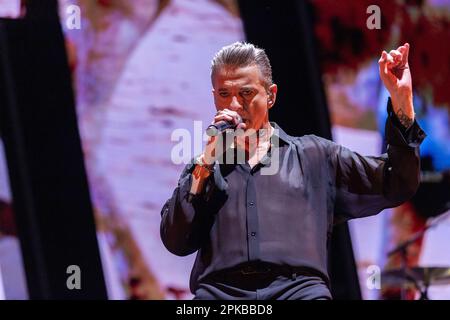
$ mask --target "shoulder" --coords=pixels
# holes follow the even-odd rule
[[[337,144],[332,141],[316,135],[310,134],[312,135],[306,135],[298,137],[292,137],[292,142],[301,150],[305,152],[320,152],[329,153],[327,152]]]
[[[298,157],[306,161],[312,165],[315,164],[324,163],[330,161],[331,155],[335,153],[335,148],[336,144],[334,142],[316,135],[311,134],[297,137],[292,137],[290,143],[293,151],[297,153]]]

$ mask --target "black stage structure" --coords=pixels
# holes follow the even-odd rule
[[[96,236],[96,232],[76,117],[74,98],[62,31],[59,21],[57,0],[27,0],[27,13],[23,19],[0,19],[0,132],[4,142],[13,199],[13,205],[23,258],[29,295],[29,299],[106,299],[107,295]],[[80,290],[66,283],[77,284],[69,279],[74,272],[66,273],[71,265],[80,267]]]

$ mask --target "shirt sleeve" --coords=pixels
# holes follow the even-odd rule
[[[218,211],[218,204],[223,203],[225,195],[224,192],[227,186],[225,180],[221,177],[219,165],[216,163],[214,167],[214,173],[207,178],[204,192],[198,195],[192,196],[190,192],[192,180],[192,173],[195,167],[193,161],[185,167],[171,198],[166,201],[161,211],[161,217],[160,234],[162,241],[167,249],[173,254],[181,256],[185,256],[195,252],[201,247],[202,239],[208,235],[214,221],[215,216],[214,213]]]
[[[398,206],[412,197],[418,188],[420,180],[420,160],[419,147],[426,135],[416,121],[407,129],[402,126],[393,111],[391,102],[389,98],[387,109],[388,115],[385,128],[387,147],[387,152],[378,157],[368,156],[363,156],[346,148],[333,143],[330,149],[330,157],[335,177],[335,222],[345,221],[349,219],[374,215],[386,208]]]

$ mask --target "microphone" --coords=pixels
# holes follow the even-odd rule
[[[206,134],[209,136],[215,136],[221,133],[222,133],[228,129],[232,129],[235,130],[237,126],[237,123],[236,125],[230,122],[225,121],[221,120],[223,121],[218,121],[217,123],[209,125],[206,130]],[[242,123],[242,118],[238,115],[238,123]]]

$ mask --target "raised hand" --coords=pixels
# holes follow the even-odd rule
[[[403,126],[407,128],[412,125],[414,118],[414,111],[412,93],[412,80],[408,60],[409,51],[410,47],[408,43],[405,44],[396,49],[389,52],[383,51],[379,60],[379,68],[380,76],[386,88],[390,92],[393,108],[395,113]]]

